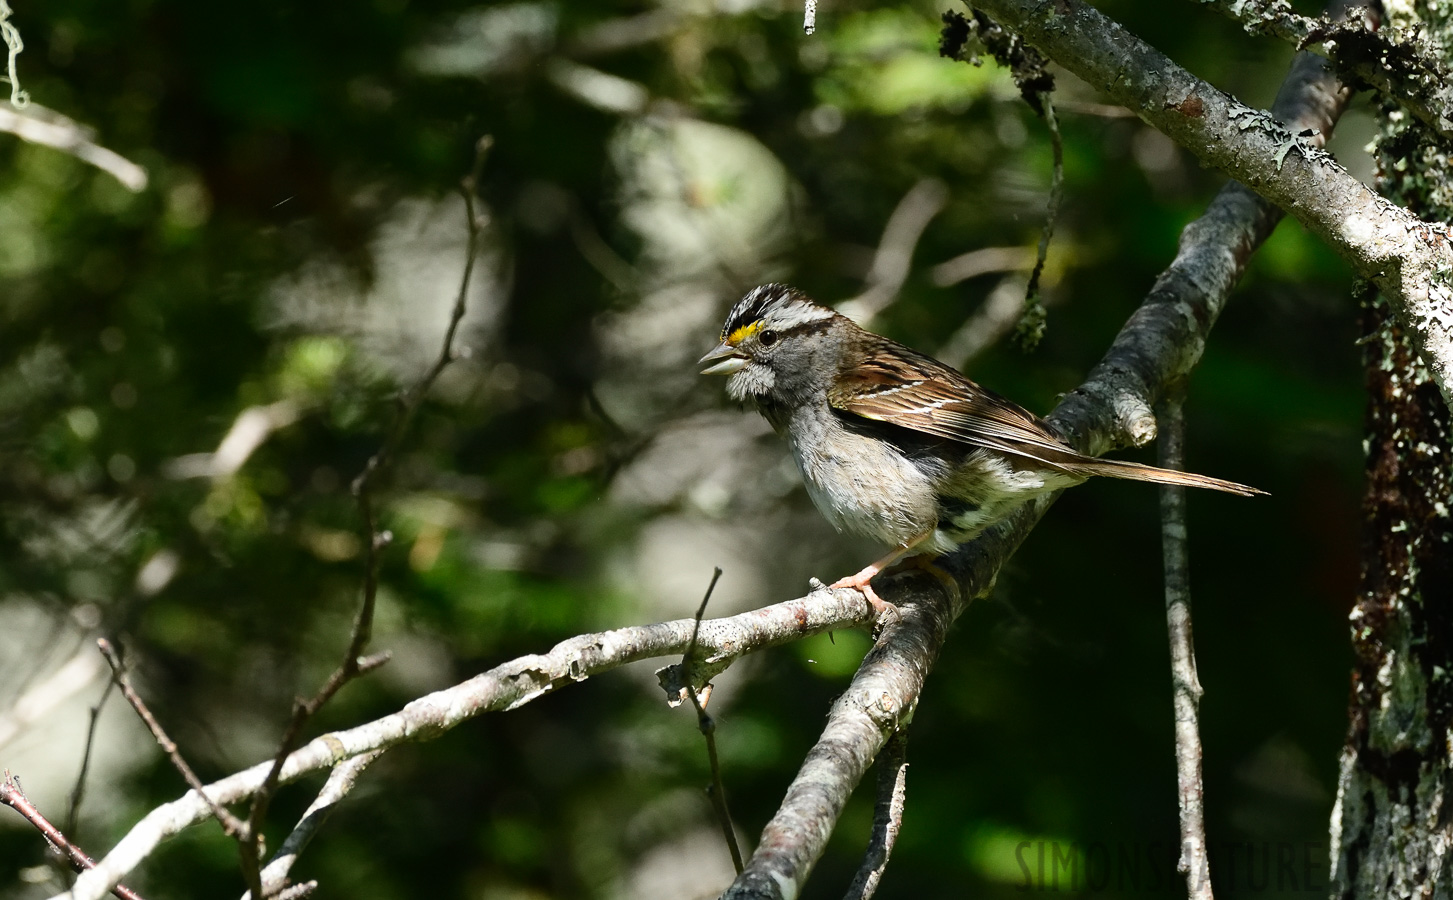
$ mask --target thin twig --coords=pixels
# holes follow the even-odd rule
[[[80,872],[95,867],[95,861],[66,838],[63,832],[46,819],[24,794],[18,779],[7,770],[0,784],[0,803],[11,807],[38,829],[56,851],[65,858],[75,871]],[[123,900],[143,900],[136,892],[118,883],[111,888],[110,892]]]
[[[715,567],[708,587],[694,618],[692,636],[683,655],[681,666],[686,675],[686,692],[697,713],[699,729],[705,739],[712,782],[707,791],[717,816],[737,874],[743,871],[743,858],[738,844],[726,799],[715,739],[715,721],[704,709],[710,697],[711,684],[704,685],[700,694],[695,690],[691,672],[702,620],[710,598],[719,579],[723,573],[721,567]]]
[[[95,705],[91,707],[86,741],[80,768],[76,782],[70,795],[65,829],[67,833],[75,834],[78,827],[79,812],[84,796],[85,783],[87,778],[100,714],[116,685],[114,679],[107,681],[102,696]]]
[[[885,310],[897,299],[910,273],[914,251],[928,225],[947,205],[949,198],[948,188],[940,179],[924,178],[917,182],[905,193],[888,218],[868,274],[863,292],[839,304],[838,311],[860,323],[868,322]]]
[[[205,800],[227,835],[241,841],[246,841],[247,825],[211,798],[207,793],[204,785],[182,756],[176,743],[171,740],[132,685],[124,667],[122,656],[109,640],[100,637],[97,641],[98,648],[112,669],[113,681],[136,712],[187,784]]]
[[[1198,724],[1198,705],[1202,694],[1195,663],[1191,617],[1184,487],[1162,486],[1161,491],[1162,532],[1166,605],[1174,696],[1174,722],[1181,844],[1178,870],[1185,875],[1190,900],[1213,900],[1204,823],[1204,788],[1202,778],[1202,749]],[[1168,469],[1184,470],[1184,423],[1182,391],[1172,389],[1161,405],[1159,433],[1160,465]]]
[[[453,342],[466,310],[470,280],[477,260],[482,224],[474,203],[480,175],[493,139],[486,135],[477,142],[473,169],[459,184],[465,204],[468,234],[465,263],[458,293],[437,360],[403,399],[401,409],[383,443],[351,485],[358,500],[365,534],[365,564],[363,597],[342,662],[312,699],[295,703],[292,719],[279,746],[264,785],[254,796],[248,819],[249,845],[242,852],[243,869],[254,897],[263,897],[258,866],[262,825],[286,759],[297,745],[306,723],[349,681],[387,662],[388,654],[361,656],[371,637],[377,595],[380,552],[393,537],[388,531],[378,531],[372,493],[374,482],[392,462],[394,452],[406,434],[424,398],[444,368],[457,357]]]
[[[804,15],[804,23],[803,27],[805,35],[811,35],[815,32],[816,26],[817,0],[805,0]]]
[[[1034,350],[1042,338],[1046,324],[1047,313],[1044,302],[1039,295],[1039,286],[1061,205],[1063,193],[1063,142],[1051,94],[1047,90],[1039,95],[1043,119],[1050,136],[1053,162],[1050,193],[1047,204],[1046,217],[1036,251],[1036,260],[1026,286],[1023,313],[1016,328],[1016,338],[1021,348],[1027,352]]]
[[[886,868],[901,827],[906,795],[906,731],[901,727],[888,741],[876,760],[878,770],[877,791],[873,826],[867,850],[860,868],[843,900],[869,900],[874,894]]]
[[[353,789],[359,775],[384,752],[375,750],[343,761],[335,767],[317,796],[261,873],[263,890],[266,897],[279,898],[289,890],[302,885],[288,887],[287,882],[288,876],[297,859],[329,817],[333,809]],[[243,895],[243,900],[251,900],[251,891]]]

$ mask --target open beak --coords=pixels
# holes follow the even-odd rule
[[[736,348],[725,341],[700,359],[698,365],[710,362],[716,363],[701,371],[701,374],[714,374],[727,375],[737,372],[745,366],[749,359]]]

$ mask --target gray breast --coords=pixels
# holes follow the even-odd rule
[[[824,403],[800,406],[778,430],[788,438],[809,494],[819,511],[839,530],[870,536],[890,545],[902,545],[933,527],[937,522],[934,483],[943,465],[929,456],[913,456],[889,442],[845,426],[838,415]]]

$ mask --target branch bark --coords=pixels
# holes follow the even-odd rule
[[[1321,19],[1296,14],[1284,0],[1249,4],[1246,0],[1199,0],[1240,23],[1249,34],[1267,34],[1332,59],[1339,70],[1370,87],[1391,102],[1399,104],[1422,123],[1446,139],[1453,139],[1453,88],[1447,69],[1434,50],[1417,34],[1394,37],[1378,32],[1380,3],[1356,4],[1347,2],[1329,10]]]
[[[1331,246],[1385,293],[1448,404],[1453,401],[1453,250],[1446,224],[1425,222],[1361,184],[1331,158],[1266,113],[1251,108],[1197,78],[1081,0],[974,0],[975,5],[1017,32],[1054,60],[1195,154],[1202,163],[1235,178],[1292,215]]]

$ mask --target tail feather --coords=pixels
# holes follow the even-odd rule
[[[1267,492],[1234,482],[1186,472],[1155,467],[1129,461],[1084,457],[1069,463],[1061,463],[1063,468],[1075,475],[1084,476],[1100,476],[1142,481],[1168,485],[1205,488],[1248,497],[1261,495],[1266,496]]]

